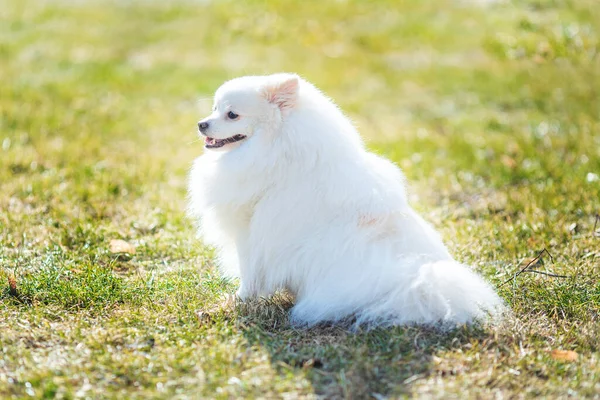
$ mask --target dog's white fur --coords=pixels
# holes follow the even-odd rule
[[[291,311],[291,322],[303,326],[353,319],[357,325],[371,326],[409,324],[467,323],[500,312],[503,303],[489,285],[467,267],[453,260],[436,231],[409,207],[402,173],[394,164],[366,150],[357,131],[336,105],[311,84],[294,74],[276,74],[268,76],[251,76],[234,79],[223,84],[215,94],[213,113],[205,120],[210,126],[205,135],[222,140],[237,134],[247,135],[245,140],[227,145],[217,151],[207,150],[193,165],[189,181],[190,211],[200,222],[200,232],[205,242],[217,248],[223,273],[242,279],[238,295],[242,299],[268,295],[285,288],[295,296],[297,302]],[[240,116],[234,120],[226,118],[230,110]]]

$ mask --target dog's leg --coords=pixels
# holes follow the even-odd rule
[[[251,269],[248,262],[248,256],[245,250],[245,243],[238,241],[238,245],[237,248],[239,265],[240,277],[240,285],[236,293],[236,296],[243,301],[247,300],[255,296],[255,290],[253,290],[252,277]]]
[[[257,267],[248,263],[245,266],[243,261],[240,265],[241,275],[240,286],[236,294],[241,300],[246,300],[258,297],[269,297],[274,291],[266,286],[264,277]]]
[[[248,240],[248,233],[245,229],[243,234],[238,235],[236,242],[237,256],[239,264],[240,278],[240,286],[236,294],[242,301],[257,297],[263,293],[262,283],[263,279],[260,279],[258,269],[255,262],[252,257],[251,252],[252,247]]]
[[[236,292],[236,297],[243,301],[245,301],[251,298],[252,297],[251,292],[244,283],[244,281],[240,281],[240,286]]]
[[[296,304],[290,311],[290,322],[293,326],[302,327],[310,327],[322,322],[330,322],[334,323],[343,320],[352,314],[356,307],[352,302],[352,296],[331,297],[331,291],[325,290],[320,290],[311,293],[309,296],[298,300]]]

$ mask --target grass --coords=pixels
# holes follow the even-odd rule
[[[599,397],[600,393],[600,234],[595,222],[600,209],[600,12],[594,0],[488,2],[464,1],[229,2],[84,1],[5,1],[0,12],[0,344],[0,398],[255,398],[384,398],[388,397],[465,398]],[[288,298],[234,305],[223,300],[237,285],[219,278],[212,260],[212,250],[201,246],[185,213],[186,175],[192,160],[203,150],[194,133],[195,122],[210,109],[210,95],[226,79],[244,74],[282,71],[296,71],[328,92],[354,120],[372,149],[396,161],[407,174],[412,204],[439,228],[456,258],[472,265],[495,285],[514,313],[502,326],[462,327],[447,333],[412,327],[350,333],[336,326],[297,332],[287,324]],[[124,239],[137,248],[134,256],[122,257],[108,251],[112,239]],[[548,252],[530,268],[566,278],[531,272],[514,275],[545,248]]]

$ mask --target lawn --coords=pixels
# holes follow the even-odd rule
[[[466,0],[382,1],[127,1],[5,0],[0,11],[0,398],[398,398],[467,398],[600,397],[600,197],[600,8],[595,0],[539,0],[504,2]],[[281,297],[243,304],[224,301],[238,286],[219,277],[211,251],[195,237],[193,223],[185,214],[188,167],[203,150],[195,131],[196,122],[210,111],[212,92],[229,77],[282,71],[295,71],[325,90],[353,119],[372,150],[393,160],[406,172],[412,205],[439,229],[456,258],[471,265],[496,287],[513,313],[500,325],[460,327],[447,333],[413,326],[353,333],[336,326],[295,331],[287,322],[288,299]],[[123,240],[135,247],[135,255],[111,252],[113,240]]]

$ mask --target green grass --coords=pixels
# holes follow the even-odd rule
[[[600,396],[600,233],[594,235],[595,215],[600,212],[600,11],[595,0],[535,0],[482,4],[476,1],[392,1],[300,2],[84,1],[5,1],[0,9],[0,350],[0,398],[98,398],[383,398],[387,397],[462,398],[596,397]],[[496,286],[514,313],[501,326],[463,327],[444,333],[413,327],[353,333],[332,326],[297,332],[287,323],[288,298],[233,305],[225,299],[238,285],[220,278],[213,263],[213,253],[196,239],[192,222],[185,217],[186,175],[193,159],[203,151],[194,131],[196,121],[209,110],[211,93],[226,79],[245,74],[295,71],[321,87],[352,117],[373,150],[396,161],[407,175],[413,205],[435,224],[458,259],[471,264]],[[116,256],[108,251],[111,239],[124,239],[137,247],[133,257]],[[550,251],[533,268],[565,278],[532,273],[514,274],[543,249]],[[575,362],[552,357],[552,350],[570,350],[579,354]]]

